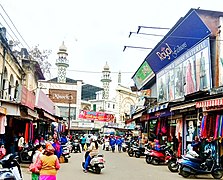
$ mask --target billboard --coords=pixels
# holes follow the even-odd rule
[[[211,34],[211,32],[198,15],[196,11],[194,9],[193,11],[189,13],[186,17],[182,18],[183,20],[178,21],[179,23],[175,25],[174,29],[168,33],[154,49],[146,58],[146,60],[152,69],[154,73],[158,72],[167,65],[174,61],[175,59],[179,57],[189,49],[193,47],[196,44],[207,37]]]
[[[155,75],[151,68],[145,60],[133,77],[133,81],[134,81],[137,87],[137,89],[141,89],[148,81],[152,79]]]
[[[79,117],[80,119],[93,120],[107,122],[114,122],[115,117],[114,116],[113,114],[109,114],[102,112],[98,112],[86,110],[82,110],[79,115]]]
[[[186,95],[196,92],[200,90],[207,90],[211,88],[211,79],[210,56],[210,52],[209,37],[186,52],[170,64],[160,71],[157,75],[157,97],[159,102],[163,102],[175,100],[183,97]]]

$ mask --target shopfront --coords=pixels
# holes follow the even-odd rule
[[[201,122],[200,129],[200,134],[202,140],[203,138],[203,141],[206,141],[205,145],[203,149],[211,148],[213,153],[214,157],[221,157],[223,154],[223,145],[222,141],[223,135],[223,98],[215,98],[211,99],[197,102],[196,105],[197,108],[202,109],[202,113],[200,113]]]

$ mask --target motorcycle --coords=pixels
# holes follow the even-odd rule
[[[162,145],[160,148],[160,150],[151,149],[146,155],[146,162],[149,164],[157,165],[163,163],[161,164],[165,164],[173,158],[175,158],[174,152],[171,150],[171,146]]]
[[[178,160],[179,165],[180,167],[179,174],[185,178],[189,177],[191,175],[195,175],[210,174],[216,179],[221,179],[223,175],[223,170],[216,162],[216,161],[212,155],[212,153],[210,149],[209,150],[204,152],[204,157],[202,158],[195,158],[185,157],[183,158]]]
[[[131,158],[132,157],[135,155],[135,152],[139,151],[139,148],[137,144],[136,143],[132,145],[128,150],[128,154]]]
[[[87,169],[92,171],[96,173],[96,174],[100,174],[102,169],[104,168],[104,162],[105,164],[104,156],[101,154],[97,154],[99,155],[93,156],[93,158],[91,160]],[[85,160],[86,162],[87,155],[88,157],[89,152],[86,152],[85,155]],[[84,168],[85,162],[83,162],[82,165],[83,169]]]
[[[70,150],[68,146],[67,145],[66,143],[65,145],[61,145],[62,147],[62,155],[64,159],[64,162],[67,163],[68,163],[68,159],[70,158]]]
[[[35,151],[35,147],[31,146],[30,147],[27,143],[27,145],[25,145],[23,149],[19,152],[19,162],[22,163],[32,163],[32,158]]]
[[[2,180],[6,179],[10,180],[8,179],[15,180],[22,180],[22,175],[20,166],[18,162],[18,157],[19,159],[18,155],[14,154],[9,154],[5,156],[0,160],[0,164],[2,167],[0,169],[0,179]]]
[[[125,152],[127,151],[128,147],[128,145],[124,142],[122,145],[122,151]]]
[[[186,155],[180,155],[182,156],[178,158],[176,157],[172,157],[168,162],[168,169],[172,172],[178,172],[179,170],[179,162],[178,164],[179,159],[187,157],[191,158],[195,158],[199,156],[195,151],[188,151]]]
[[[110,148],[109,140],[106,140],[104,144],[104,148],[107,152],[108,151],[110,150],[109,146]]]
[[[81,154],[81,150],[79,142],[77,139],[75,139],[72,144],[72,152],[76,153],[80,152]]]

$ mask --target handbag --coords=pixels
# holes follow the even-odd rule
[[[31,171],[33,173],[38,173],[39,171],[39,169],[37,167],[37,163],[31,163],[29,166],[29,171]]]
[[[38,169],[37,165],[40,158],[39,155],[40,157],[40,153],[37,157],[36,161],[35,162],[30,164],[29,167],[29,171],[31,171],[33,173],[39,173],[39,169]]]

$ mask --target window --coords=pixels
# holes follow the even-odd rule
[[[113,104],[113,109],[115,109],[115,104]]]
[[[108,103],[108,108],[110,108],[110,103]]]
[[[93,104],[93,111],[96,111],[96,104]]]

